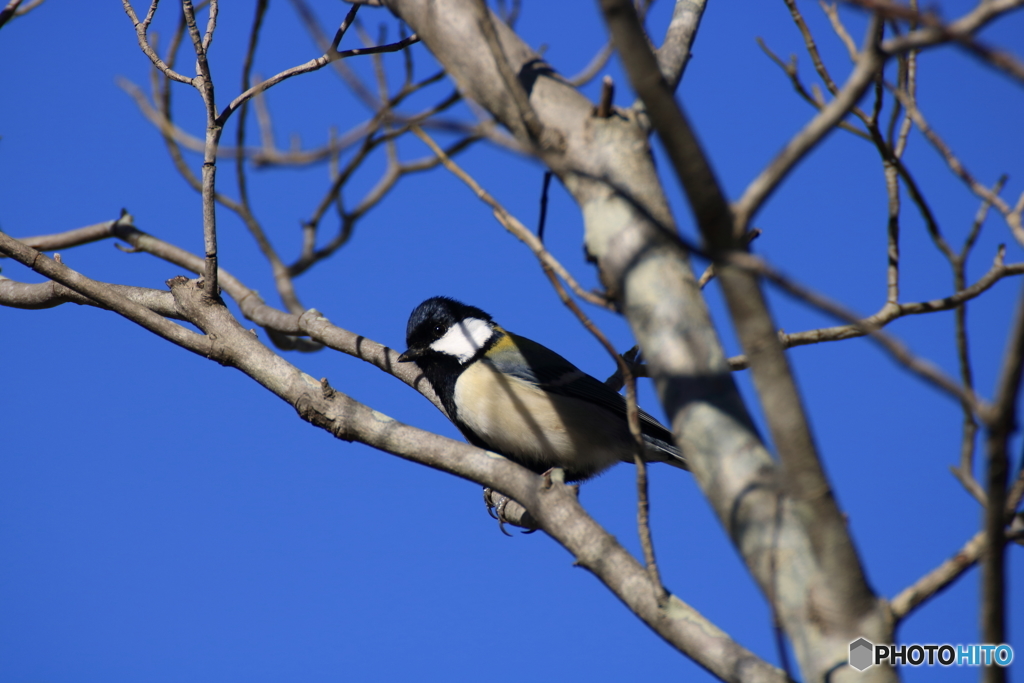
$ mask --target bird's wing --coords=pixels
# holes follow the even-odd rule
[[[580,370],[570,362],[555,352],[540,344],[526,338],[506,332],[507,337],[499,342],[487,355],[487,359],[500,371],[536,385],[549,392],[590,402],[608,410],[626,420],[626,402],[623,396],[595,378]],[[653,417],[644,411],[639,409],[641,431],[648,436],[664,441],[668,445],[672,444],[672,433]]]

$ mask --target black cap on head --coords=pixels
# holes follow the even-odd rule
[[[451,326],[469,318],[491,321],[491,316],[479,308],[467,305],[449,297],[438,296],[428,299],[417,306],[412,312],[408,321],[406,339],[408,351],[403,355],[411,359],[419,355],[433,342],[445,334]]]

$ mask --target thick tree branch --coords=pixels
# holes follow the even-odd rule
[[[372,364],[417,390],[444,412],[443,407],[429,383],[425,382],[419,369],[410,363],[397,363],[398,352],[362,336],[333,325],[319,312],[312,308],[300,315],[287,313],[266,304],[258,294],[222,268],[219,274],[223,290],[232,297],[247,319],[264,328],[276,343],[288,341],[293,349],[296,342],[292,337],[307,336],[317,343],[358,358]],[[55,235],[21,238],[20,243],[30,245],[45,241],[49,244],[60,244],[62,248],[96,240],[98,227],[107,228],[103,238],[116,237],[131,245],[133,252],[145,252],[195,274],[201,274],[205,265],[202,258],[139,230],[133,225],[130,214],[123,213],[120,219]],[[161,302],[152,309],[162,313],[166,310]],[[30,295],[40,300],[41,295],[37,290]],[[139,301],[148,307],[151,300]]]
[[[724,487],[720,502],[729,532],[741,535],[754,554],[768,553],[754,538],[770,538],[775,515],[761,515],[763,508],[750,502],[764,498],[774,500],[771,477],[760,477],[759,465],[769,466],[770,456],[760,447],[731,379],[700,294],[673,230],[672,219],[648,152],[646,131],[627,118],[615,116],[604,119],[592,116],[593,103],[569,85],[501,22],[494,23],[503,52],[525,88],[532,107],[545,128],[558,132],[565,144],[563,151],[543,153],[544,159],[581,206],[585,221],[587,250],[600,264],[602,280],[629,320],[652,369],[658,389],[688,458],[696,451],[707,468],[698,473],[711,488]],[[511,130],[517,125],[520,115],[495,68],[490,50],[476,25],[464,18],[473,15],[465,0],[431,3],[421,0],[393,0],[387,6],[411,27],[453,78],[463,94],[471,97]],[[699,663],[728,680],[736,680],[734,662],[718,653],[685,649]],[[740,452],[752,454],[759,464],[743,471],[743,483],[730,477],[736,470],[721,471],[714,462]],[[761,483],[750,490],[751,476]],[[741,494],[744,504],[734,505]]]
[[[848,655],[848,643],[859,633],[874,632],[876,636],[892,637],[887,615],[866,583],[860,564],[820,464],[794,382],[755,276],[748,271],[730,266],[726,259],[718,275],[740,340],[751,361],[755,382],[782,463],[785,504],[797,520],[787,531],[806,536],[814,568],[804,567],[822,579],[812,592],[809,585],[774,588],[781,577],[760,573],[750,557],[746,558],[767,595],[777,598],[776,610],[793,642],[805,676],[818,680]],[[734,224],[730,208],[692,130],[660,72],[632,4],[626,0],[600,0],[617,50],[635,89],[646,105],[651,123],[663,142],[713,258],[735,249],[755,208],[767,196],[767,192],[744,208]],[[821,133],[808,133],[790,152],[792,159],[778,165],[775,182],[841,118],[862,92],[856,81],[836,101],[845,102],[842,109],[820,119]],[[881,63],[877,57],[864,59],[865,87]],[[769,574],[785,574],[795,569],[783,563]],[[819,624],[806,618],[810,610],[820,610]],[[892,677],[892,672],[879,668],[875,674],[880,680]],[[874,27],[865,54],[875,54],[870,48],[874,41]],[[821,607],[809,606],[821,600]]]
[[[206,354],[212,345],[209,340],[170,321],[141,304],[127,298],[110,285],[94,281],[5,234],[0,232],[0,252],[35,271],[71,289],[108,308],[171,342],[196,353]]]
[[[1017,410],[1024,368],[1024,286],[1019,297],[990,415],[986,422],[987,432],[985,441],[986,459],[985,485],[987,500],[984,516],[984,530],[989,542],[986,555],[983,560],[981,582],[981,642],[992,643],[1006,643],[1006,604],[1007,600],[1005,544],[1005,527],[1009,519],[1006,509],[1007,499],[1007,486],[1010,466],[1009,445],[1010,437],[1019,428]],[[1006,681],[1006,671],[1001,667],[989,667],[982,679],[987,683]]]
[[[682,78],[691,56],[691,48],[706,6],[706,0],[676,0],[670,22],[663,42],[656,52],[659,69],[670,89],[675,90]]]
[[[587,515],[572,492],[554,477],[549,481],[493,453],[410,427],[381,414],[299,371],[247,333],[221,304],[207,300],[194,282],[179,278],[170,284],[178,305],[196,325],[220,341],[211,355],[214,360],[242,371],[294,407],[302,418],[342,439],[359,441],[406,459],[498,489],[520,502],[545,531],[577,558],[577,563],[591,571],[636,613],[676,647],[704,651],[733,664],[728,681],[783,681],[782,674],[733,643],[728,637],[673,595],[661,606],[647,572],[618,542]]]
[[[108,309],[109,308],[70,288],[51,280],[43,283],[22,283],[0,276],[0,306],[34,310],[51,308],[67,303],[93,306]],[[111,284],[107,284],[111,291],[164,317],[185,320],[179,312],[169,292],[145,288]]]

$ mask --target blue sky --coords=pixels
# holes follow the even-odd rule
[[[477,680],[710,679],[660,640],[544,534],[505,538],[484,510],[478,486],[317,431],[242,374],[190,354],[110,313],[69,305],[45,311],[0,310],[0,425],[0,683],[47,681]],[[0,229],[15,236],[58,232],[114,218],[125,206],[141,229],[197,253],[202,249],[200,199],[175,172],[160,137],[114,80],[122,76],[147,88],[149,68],[119,3],[48,2],[0,31]],[[790,351],[825,464],[875,590],[891,597],[955,552],[979,528],[980,510],[947,470],[959,461],[958,405],[900,369],[868,341],[857,340]],[[340,326],[402,349],[407,315],[420,300],[443,293],[484,308],[506,327],[550,346],[602,379],[614,369],[602,349],[562,306],[526,248],[507,235],[465,187],[444,170],[404,178],[383,204],[360,221],[348,245],[297,281],[299,297]],[[803,76],[812,82],[810,62],[783,3],[711,3],[679,95],[732,199],[812,113],[754,41],[760,35],[782,57],[797,52]],[[754,223],[765,231],[755,249],[784,271],[864,314],[878,310],[885,296],[885,194],[879,157],[869,145],[840,131],[795,171]],[[768,609],[688,473],[665,467],[651,469],[653,530],[665,584],[745,646],[776,663]],[[1024,89],[949,47],[921,59],[920,94],[922,111],[983,183],[1009,172],[1007,198],[1022,192]],[[367,114],[327,68],[280,85],[267,95],[280,148],[297,134],[305,146],[324,144],[330,125],[343,132]],[[325,351],[285,356],[308,373],[403,422],[460,438],[440,413],[404,384],[353,358]],[[575,74],[606,40],[593,2],[525,3],[518,31],[562,73]],[[255,209],[287,262],[298,254],[301,224],[328,186],[326,166],[251,172]],[[457,160],[528,226],[536,223],[542,167],[479,144]],[[973,571],[899,627],[903,642],[977,642],[977,571]],[[960,244],[979,205],[916,132],[906,157],[951,242]],[[991,396],[1020,279],[1000,283],[968,309],[977,386]],[[181,270],[144,254],[128,255],[103,242],[62,252],[65,263],[97,280],[157,288]],[[904,196],[903,300],[932,299],[951,292],[951,274]],[[637,553],[632,467],[620,466],[583,487],[582,502],[622,542]],[[287,2],[272,4],[255,69],[265,77],[319,55]],[[240,56],[253,11],[249,3],[224,3],[211,57],[221,103],[237,93]],[[278,306],[269,270],[239,220],[220,209],[220,264]],[[582,259],[580,214],[557,182],[553,184],[546,243],[586,286],[596,285],[595,273]],[[956,374],[951,313],[900,320],[890,328],[916,352]],[[1002,221],[991,217],[968,266],[972,282],[987,269],[999,243],[1007,243],[1007,262],[1024,258]],[[836,80],[844,80],[850,62],[815,4],[801,3]],[[789,332],[830,324],[826,318],[772,292],[769,297],[779,326]],[[1010,643],[1021,651],[1021,547],[1009,548]],[[1024,14],[984,32],[987,41],[1024,53]],[[201,104],[184,85],[175,91],[175,110],[183,126],[201,135]],[[591,309],[595,319],[622,350],[633,344],[623,321]],[[714,286],[707,291],[727,352],[739,352]],[[377,157],[345,194],[350,206],[375,182],[383,165]],[[906,671],[906,680],[975,680],[975,670]],[[695,233],[673,177],[663,177],[683,232]],[[345,4],[312,2],[328,31],[342,20]],[[5,259],[2,275],[33,283],[40,278]],[[406,110],[442,99],[452,88],[443,81]],[[363,10],[369,32],[394,21],[383,11]],[[164,3],[155,26],[167,41],[174,3]],[[437,68],[420,45],[413,50],[419,77]],[[671,3],[660,0],[650,21],[660,37]],[[429,153],[412,139],[398,146],[403,160]],[[628,104],[623,75],[612,62],[620,104]],[[662,417],[650,387],[643,387],[642,405]],[[221,165],[223,191],[235,194],[230,164]],[[856,12],[844,12],[858,41],[864,21]],[[372,77],[370,61],[349,61],[361,75]],[[747,373],[737,373],[756,414]],[[945,16],[955,17],[970,5],[946,5]],[[322,241],[337,227],[329,217]]]

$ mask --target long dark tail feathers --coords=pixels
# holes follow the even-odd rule
[[[665,441],[645,434],[643,436],[646,446],[645,453],[647,462],[662,462],[684,470],[689,470],[687,462],[685,458],[677,447]]]

